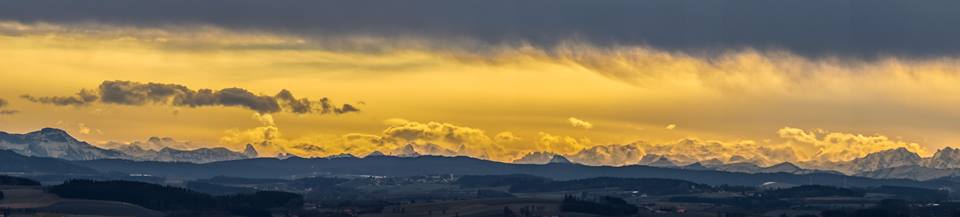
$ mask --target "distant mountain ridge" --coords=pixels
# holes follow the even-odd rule
[[[127,159],[143,161],[178,162],[207,163],[210,162],[256,158],[259,154],[251,144],[247,144],[244,152],[235,152],[225,148],[220,147],[212,148],[201,148],[190,150],[182,150],[170,148],[163,148],[159,150],[154,150],[144,149],[136,145],[131,145],[123,146],[113,150],[124,153],[128,155]]]
[[[144,148],[137,145],[143,143],[120,144],[116,143],[110,144],[116,148],[110,149],[104,149],[76,139],[63,130],[54,128],[44,128],[37,131],[24,134],[15,134],[0,132],[0,150],[8,150],[24,156],[47,157],[68,160],[123,159],[145,161],[178,162],[205,163],[209,162],[255,158],[258,154],[253,146],[248,144],[243,152],[234,152],[224,148],[202,148],[190,150],[183,150],[166,147],[156,150]],[[151,137],[151,143],[169,142],[170,138],[163,138]]]
[[[25,156],[48,157],[69,160],[86,160],[103,159],[128,158],[129,156],[121,152],[102,149],[76,139],[63,130],[54,128],[44,128],[40,130],[24,134],[12,134],[4,132],[0,132],[0,149],[13,151],[17,153]]]
[[[34,157],[26,156],[11,150],[0,150],[0,172],[4,173],[29,174],[33,173],[56,174],[66,175],[67,174],[87,174],[96,173],[95,170],[87,167],[76,165],[70,161],[47,157]]]
[[[747,173],[650,167],[637,165],[616,167],[606,166],[594,166],[566,163],[552,163],[541,165],[503,163],[467,157],[422,156],[416,157],[376,156],[361,158],[348,157],[328,158],[302,158],[293,156],[285,159],[261,158],[214,162],[201,164],[170,162],[136,161],[119,159],[68,161],[61,159],[23,156],[12,151],[0,151],[0,172],[43,177],[50,175],[59,176],[61,181],[78,177],[85,178],[109,177],[113,179],[128,179],[146,176],[157,182],[162,182],[164,178],[178,180],[193,180],[223,176],[250,178],[291,179],[316,176],[320,174],[355,176],[410,176],[443,174],[456,175],[497,175],[524,174],[562,180],[582,179],[600,177],[647,178],[669,178],[713,185],[734,185],[757,186],[772,182],[787,185],[803,185],[808,184],[859,187],[881,186],[885,185],[915,187],[931,189],[960,189],[960,183],[952,179],[934,179],[927,181],[900,179],[880,179],[850,176],[830,173],[793,174],[787,173]]]
[[[815,162],[781,163],[765,167],[759,165],[753,160],[740,156],[732,156],[725,161],[714,158],[708,160],[690,163],[690,159],[684,158],[677,160],[669,156],[654,154],[641,154],[634,146],[622,145],[611,145],[600,148],[594,147],[569,155],[563,155],[547,152],[531,152],[512,162],[518,164],[540,164],[569,163],[588,165],[595,165],[612,161],[635,162],[630,164],[613,164],[617,166],[642,165],[665,168],[684,168],[701,171],[707,170],[746,173],[783,173],[798,174],[821,173],[836,173],[875,178],[897,178],[925,180],[947,177],[960,176],[960,149],[947,147],[939,150],[932,156],[925,158],[905,148],[897,148],[871,153],[859,158],[844,162]],[[149,144],[153,147],[170,144],[190,144],[176,141],[170,138],[151,137],[147,142],[123,144],[117,143],[110,144],[113,148],[107,150],[76,139],[63,130],[52,128],[44,128],[38,131],[22,134],[15,134],[0,132],[0,150],[8,150],[20,155],[38,157],[47,157],[75,161],[81,160],[122,159],[141,161],[204,163],[255,158],[259,155],[254,146],[248,144],[241,153],[224,148],[203,148],[188,150],[165,147],[159,149],[143,148],[140,144]],[[386,152],[393,156],[403,157],[438,156],[461,156],[461,150],[456,151],[433,144],[415,144],[411,143]],[[594,156],[606,156],[621,152],[627,152],[616,157],[603,157],[603,161],[591,160]],[[354,157],[340,154],[329,158]],[[368,156],[380,156],[384,154],[377,151]]]
[[[715,158],[709,160],[696,162],[685,165],[679,164],[666,156],[654,154],[647,154],[638,159],[636,165],[642,165],[665,168],[679,168],[702,171],[707,170],[746,173],[784,173],[799,174],[822,173],[834,173],[876,178],[894,178],[924,180],[928,180],[946,177],[960,176],[960,149],[948,147],[937,151],[935,155],[928,158],[924,158],[904,148],[897,148],[871,153],[863,157],[844,162],[801,162],[802,166],[789,162],[785,162],[765,167],[758,165],[749,159],[739,156],[733,156],[725,163]],[[529,154],[526,158],[532,158]]]
[[[714,185],[735,185],[758,186],[770,182],[798,185],[815,184],[837,186],[875,186],[888,185],[921,187],[931,189],[947,188],[960,189],[960,182],[937,179],[926,181],[921,181],[902,179],[879,179],[850,176],[834,173],[825,173],[815,172],[807,174],[775,173],[746,173],[705,170],[694,170],[679,168],[663,168],[638,165],[614,167],[610,166],[593,166],[565,163],[531,164],[516,164],[497,162],[467,157],[420,156],[416,157],[375,156],[362,158],[306,158],[292,157],[285,159],[263,158],[195,164],[152,162],[142,162],[112,159],[74,162],[75,164],[100,171],[126,174],[143,173],[159,177],[176,177],[180,179],[200,179],[221,176],[256,178],[293,178],[314,176],[318,174],[356,176],[409,176],[447,174],[452,175],[497,175],[524,174],[562,180],[579,179],[599,177],[650,178],[669,178]]]
[[[513,161],[513,163],[518,164],[547,164],[551,162],[558,154],[547,152],[538,151],[536,152],[532,152],[528,153],[520,158]]]

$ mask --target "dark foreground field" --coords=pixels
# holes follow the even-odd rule
[[[133,181],[96,181],[74,180],[52,185],[41,185],[33,181],[8,182],[1,187],[0,209],[5,216],[312,216],[355,216],[388,217],[425,216],[454,217],[587,216],[711,217],[766,216],[814,217],[897,217],[904,216],[935,217],[960,216],[960,204],[950,202],[956,197],[947,189],[930,189],[896,186],[887,186],[848,188],[817,185],[787,186],[783,185],[745,186],[709,185],[671,179],[597,177],[585,179],[559,180],[527,175],[501,175],[467,176],[437,175],[431,176],[381,177],[356,176],[352,177],[322,176],[294,179],[245,178],[221,176],[182,183],[149,183]]]

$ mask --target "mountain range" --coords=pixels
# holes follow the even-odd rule
[[[184,162],[203,163],[221,161],[255,158],[259,155],[255,149],[251,144],[247,144],[245,148],[244,152],[235,152],[225,148],[220,147],[214,148],[201,148],[190,150],[182,150],[165,147],[158,150],[145,149],[136,145],[132,145],[122,146],[111,150],[120,152],[127,155],[126,159],[145,161],[178,162]]]
[[[110,149],[101,148],[76,139],[63,130],[52,128],[44,128],[40,130],[24,134],[15,134],[0,132],[0,150],[8,150],[24,156],[39,157],[46,157],[67,160],[125,159],[143,161],[180,162],[204,163],[209,162],[255,158],[258,154],[255,148],[248,144],[243,152],[235,152],[225,148],[204,148],[185,150],[164,147],[157,150],[141,147],[142,143],[119,144],[115,143],[110,145],[115,147]],[[150,139],[158,142],[163,140],[155,137]]]
[[[725,162],[716,158],[687,164],[682,164],[667,156],[652,154],[639,155],[631,146],[605,146],[590,148],[573,155],[563,155],[546,152],[532,152],[514,161],[513,164],[581,164],[591,166],[597,166],[588,155],[608,155],[615,152],[626,152],[636,160],[620,159],[633,162],[618,166],[642,165],[651,167],[680,169],[702,171],[715,171],[760,174],[758,173],[785,173],[796,174],[831,173],[885,179],[893,178],[927,180],[960,175],[960,149],[946,148],[938,150],[932,157],[924,158],[904,148],[891,149],[873,153],[845,162],[784,162],[768,166],[761,166],[746,158],[734,156]],[[190,150],[184,150],[167,147],[156,149],[141,147],[147,144],[169,144],[174,140],[167,138],[152,138],[147,143],[111,144],[109,149],[98,147],[76,139],[63,130],[52,128],[45,128],[38,131],[22,134],[15,134],[0,132],[0,150],[8,150],[22,156],[54,158],[71,161],[82,161],[116,159],[138,161],[208,163],[256,158],[258,154],[254,146],[247,144],[243,152],[237,152],[224,148],[202,148]],[[386,152],[391,156],[412,158],[433,155],[452,157],[459,153],[433,144],[409,144]],[[334,155],[328,158],[357,158],[351,155]],[[384,156],[380,151],[367,156],[372,157]]]
[[[12,134],[4,132],[0,132],[0,149],[13,151],[17,153],[25,156],[48,157],[69,160],[88,160],[99,159],[126,158],[129,156],[119,151],[102,149],[82,141],[76,139],[63,130],[52,128],[44,128],[40,130],[24,134]]]
[[[179,162],[138,161],[119,159],[109,159],[70,161],[53,158],[24,156],[11,151],[0,151],[0,172],[17,174],[49,182],[55,182],[77,178],[96,179],[146,180],[152,182],[183,182],[220,176],[246,178],[292,179],[319,176],[378,176],[395,177],[443,174],[456,176],[469,175],[494,175],[525,174],[560,180],[582,179],[598,177],[651,178],[669,178],[714,185],[759,186],[769,183],[779,183],[783,185],[823,185],[857,187],[900,186],[933,189],[960,189],[960,183],[951,178],[941,178],[923,181],[903,179],[882,179],[850,176],[833,173],[792,174],[783,172],[773,173],[746,173],[709,170],[693,170],[681,168],[664,168],[638,165],[614,167],[610,166],[591,166],[571,163],[517,164],[497,162],[467,157],[422,156],[414,157],[376,156],[360,158],[347,156],[331,158],[302,158],[294,156],[285,159],[269,158],[260,158],[213,162],[200,164]]]
[[[927,180],[945,177],[960,176],[960,149],[947,147],[938,151],[931,157],[924,158],[904,148],[891,149],[873,153],[845,162],[802,162],[798,163],[784,162],[768,166],[761,166],[746,158],[735,156],[725,162],[715,158],[683,165],[666,156],[654,154],[646,154],[639,158],[633,165],[641,165],[665,168],[681,168],[691,170],[707,170],[746,173],[790,173],[795,174],[828,173],[842,174],[875,178],[890,178]],[[567,156],[546,152],[532,152],[512,162],[519,164],[547,164],[555,157],[563,157],[572,163],[592,165],[579,160],[584,159],[583,152]]]

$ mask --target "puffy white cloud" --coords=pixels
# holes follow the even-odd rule
[[[592,124],[588,122],[574,117],[570,117],[569,119],[568,117],[568,122],[569,122],[571,126],[578,128],[585,129],[591,129],[594,127],[593,124]]]
[[[845,161],[864,156],[870,153],[891,149],[904,148],[912,152],[920,154],[922,156],[927,156],[932,154],[918,143],[894,140],[882,135],[867,135],[846,133],[830,132],[820,129],[806,131],[801,129],[786,127],[778,130],[778,135],[782,138],[787,140],[787,144],[794,148],[801,154],[804,159],[810,160],[833,161]]]
[[[283,152],[283,148],[275,146],[273,146],[275,140],[277,140],[281,135],[279,128],[275,126],[263,126],[250,129],[231,129],[226,131],[224,136],[221,137],[219,143],[225,145],[241,147],[246,144],[252,144],[256,146],[257,150],[267,154]]]
[[[749,140],[732,141],[728,142],[690,138],[678,140],[673,142],[659,143],[637,142],[626,144],[616,144],[595,146],[574,154],[572,158],[576,161],[588,164],[607,165],[624,165],[637,163],[645,154],[663,155],[679,163],[689,163],[714,159],[727,160],[734,158],[741,158],[764,165],[768,165],[784,162],[837,162],[846,161],[865,156],[870,153],[899,148],[905,148],[922,156],[929,156],[930,152],[917,143],[893,140],[883,135],[867,136],[858,134],[835,132],[828,132],[822,129],[806,130],[788,127],[783,127],[777,133],[783,141],[775,142],[768,141],[761,143]]]
[[[78,123],[77,125],[77,129],[79,133],[86,135],[88,135],[92,133],[95,133],[102,134],[102,131],[100,129],[96,129],[88,127],[87,124],[83,123]]]
[[[230,147],[243,147],[247,144],[253,144],[260,153],[266,156],[275,155],[281,153],[287,153],[286,148],[283,147],[277,144],[277,141],[281,139],[280,129],[276,125],[271,114],[263,114],[255,113],[250,117],[259,122],[262,126],[249,129],[230,129],[226,131],[219,141],[219,144]]]
[[[460,144],[487,144],[491,142],[490,138],[482,130],[474,128],[460,126],[448,123],[433,122],[423,123],[411,121],[406,121],[389,127],[383,131],[384,139],[400,142],[439,142],[459,145]]]
[[[253,118],[259,122],[263,125],[268,126],[274,126],[276,125],[274,121],[273,116],[269,114],[267,114],[255,113],[257,112],[253,113]]]
[[[543,132],[539,132],[535,150],[552,152],[565,155],[574,153],[583,149],[591,145],[591,141],[587,138],[582,138],[578,139],[573,137],[567,136],[558,136]]]

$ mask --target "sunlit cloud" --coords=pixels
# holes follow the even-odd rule
[[[883,135],[870,135],[830,132],[820,129],[806,131],[801,129],[786,127],[779,130],[777,133],[780,137],[787,140],[787,144],[799,155],[798,157],[802,159],[826,161],[845,161],[864,156],[869,153],[898,148],[905,148],[910,151],[918,154],[922,156],[929,156],[933,154],[929,149],[922,147],[919,143],[895,140]]]
[[[577,118],[571,117],[569,118],[568,119],[568,123],[569,122],[571,126],[578,128],[585,129],[587,130],[593,128],[593,124],[592,124],[588,122]]]
[[[89,127],[84,123],[77,123],[77,131],[82,134],[87,135],[94,133],[99,134],[103,134],[103,132],[99,129]]]
[[[881,135],[866,135],[838,132],[829,132],[821,129],[805,130],[785,126],[777,131],[778,140],[758,142],[749,140],[724,141],[695,138],[688,138],[665,142],[638,141],[620,144],[605,144],[593,142],[588,138],[580,138],[539,132],[535,141],[525,141],[508,132],[501,132],[494,135],[492,140],[482,129],[437,122],[425,123],[392,118],[393,125],[387,125],[380,134],[351,133],[338,136],[317,134],[296,138],[283,138],[277,126],[265,126],[244,130],[229,130],[221,140],[221,144],[230,147],[240,147],[244,144],[258,144],[258,150],[262,149],[273,155],[284,153],[306,156],[327,156],[345,153],[361,156],[374,152],[401,154],[397,151],[411,144],[420,155],[467,156],[506,162],[511,162],[529,153],[541,152],[566,155],[576,162],[591,165],[609,165],[618,166],[636,164],[646,155],[665,156],[678,163],[687,164],[700,161],[719,160],[723,162],[748,161],[763,165],[771,165],[783,162],[840,162],[852,160],[879,151],[901,148],[926,156],[933,153],[916,143],[891,139]],[[254,119],[263,119],[257,115]]]

